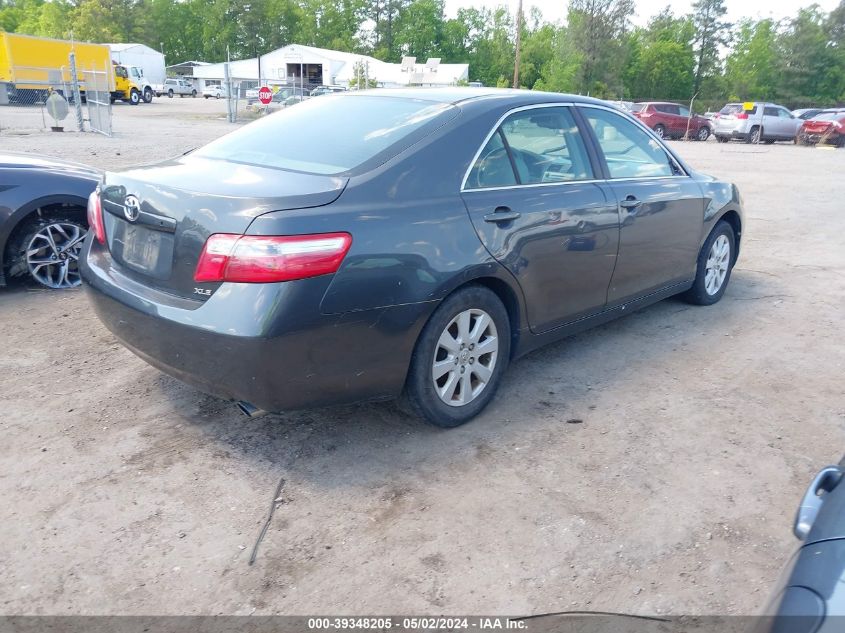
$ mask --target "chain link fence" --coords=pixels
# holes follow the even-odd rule
[[[204,96],[210,92],[215,96],[219,94],[223,98],[228,98],[229,120],[233,122],[241,122],[253,120],[262,116],[296,104],[329,91],[325,87],[313,82],[300,81],[294,77],[286,81],[261,82],[253,80],[225,80],[216,85],[210,85],[207,81]],[[271,91],[270,103],[265,104],[260,101],[260,90],[265,87]]]
[[[91,131],[112,135],[111,91],[113,70],[109,66],[77,68],[74,74],[70,59],[67,66],[57,67],[11,66],[12,82],[0,82],[0,135],[27,134],[48,130],[61,131]]]

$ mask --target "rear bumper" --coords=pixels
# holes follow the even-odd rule
[[[798,133],[798,141],[805,144],[814,144],[823,143],[837,145],[841,144],[843,136],[839,133],[810,133],[802,131]]]
[[[234,400],[245,400],[264,410],[279,411],[326,405],[395,398],[402,390],[415,340],[435,304],[421,303],[334,315],[320,314],[319,305],[331,278],[323,277],[278,284],[224,284],[204,303],[164,295],[133,282],[112,265],[107,251],[88,245],[84,249],[81,268],[87,293],[99,318],[126,347],[156,368],[211,395]]]

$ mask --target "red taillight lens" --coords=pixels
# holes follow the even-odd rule
[[[288,281],[307,278],[336,272],[353,242],[349,233],[329,233],[324,234],[288,236],[244,236],[228,234],[214,234],[209,237],[202,251],[194,277],[197,282],[215,282],[220,281],[254,283]]]
[[[749,116],[747,112],[743,111],[736,114],[736,118],[741,120],[745,120],[749,118]]]
[[[87,207],[87,218],[89,229],[93,231],[98,242],[105,244],[106,238],[99,190],[96,190],[89,195]]]

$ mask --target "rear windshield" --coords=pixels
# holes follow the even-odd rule
[[[644,110],[647,106],[647,104],[638,103],[634,103],[629,109],[633,112],[640,112]]]
[[[326,95],[296,104],[235,131],[197,150],[194,155],[318,174],[336,174],[350,170],[391,149],[396,153],[436,125],[445,121],[448,112],[458,112],[452,105],[418,99],[357,95]]]
[[[722,108],[719,113],[723,115],[727,115],[736,114],[743,111],[743,104],[728,104]]]
[[[817,120],[832,121],[837,120],[842,117],[845,117],[845,110],[840,112],[825,112],[815,115],[813,118]]]

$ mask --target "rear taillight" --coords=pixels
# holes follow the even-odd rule
[[[99,190],[96,190],[89,195],[87,207],[87,218],[89,229],[93,231],[98,242],[105,244],[106,238]]]
[[[333,273],[337,271],[352,243],[352,236],[347,233],[329,233],[325,234],[286,236],[246,236],[227,234],[214,234],[209,237],[200,256],[194,278],[197,282],[216,282],[220,281],[254,283],[289,281]]]
[[[748,113],[743,111],[736,114],[734,118],[742,120],[747,120],[749,117]]]

